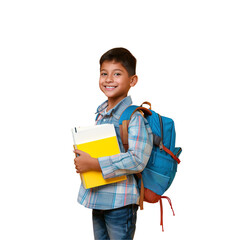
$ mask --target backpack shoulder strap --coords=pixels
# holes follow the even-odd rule
[[[130,105],[132,106],[127,107],[124,111],[120,117],[119,121],[120,135],[125,151],[127,152],[128,148],[128,127],[132,116],[136,111],[140,111],[140,112],[145,115],[143,116],[147,115],[151,115],[152,113],[150,110],[144,107],[135,105]]]
[[[125,109],[120,117],[119,121],[119,125],[120,135],[125,151],[126,153],[128,149],[128,128],[131,117],[133,113],[138,106],[134,105],[131,105]]]

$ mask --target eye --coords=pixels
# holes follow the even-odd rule
[[[115,76],[120,76],[121,74],[117,72],[118,73],[114,73]]]
[[[103,72],[99,75],[104,76],[108,75],[106,74],[108,73]]]

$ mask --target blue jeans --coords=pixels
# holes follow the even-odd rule
[[[95,210],[95,208],[92,212],[93,222],[93,227],[95,240],[110,240],[108,239],[115,240],[132,240],[134,236],[136,225],[138,205],[132,204],[134,205],[129,205],[124,207],[110,210]]]

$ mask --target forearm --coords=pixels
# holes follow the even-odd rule
[[[99,162],[102,170],[103,176],[105,178],[110,178],[125,175],[137,173],[142,171],[145,167],[149,158],[148,154],[143,157],[144,156],[139,156],[135,153],[130,151],[116,155],[107,157],[99,158]]]
[[[98,158],[91,158],[91,160],[89,164],[89,172],[90,170],[95,171],[101,171],[101,168],[99,163]]]
[[[104,178],[110,178],[140,172],[144,169],[148,161],[151,154],[152,146],[152,135],[153,134],[149,133],[148,124],[144,122],[143,118],[140,116],[136,116],[129,125],[129,138],[128,140],[129,144],[129,148],[127,152],[118,154],[117,155],[100,158],[98,159],[101,167]]]

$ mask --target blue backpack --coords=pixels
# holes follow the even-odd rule
[[[149,102],[145,102],[140,106],[132,105],[127,108],[122,114],[119,120],[120,133],[122,142],[126,152],[128,149],[128,126],[132,115],[137,111],[143,114],[147,120],[150,126],[153,133],[153,147],[149,161],[144,170],[139,174],[137,174],[138,183],[140,190],[140,209],[143,209],[143,201],[153,203],[160,202],[160,209],[162,230],[163,232],[163,211],[162,200],[163,198],[167,199],[171,207],[174,214],[170,198],[163,195],[173,182],[175,175],[177,171],[177,167],[180,162],[179,158],[178,158],[182,150],[180,147],[175,147],[175,136],[176,138],[174,123],[172,119],[165,117],[161,116],[157,113],[151,109],[151,104]],[[143,104],[148,104],[150,107],[149,109],[144,107],[143,108]]]

